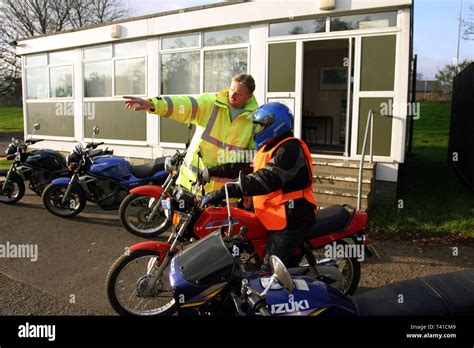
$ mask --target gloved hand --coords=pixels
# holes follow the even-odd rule
[[[225,190],[226,189],[222,188],[221,189],[213,191],[205,196],[201,202],[201,206],[203,207],[209,204],[213,204],[216,205],[225,199]]]
[[[208,204],[215,204],[215,205],[219,203],[226,198],[225,191],[225,187],[220,188],[222,189],[216,190],[214,191],[205,196],[201,202],[201,206],[203,207]],[[242,192],[237,184],[229,184],[228,187],[229,194],[229,198],[239,198],[242,196]]]

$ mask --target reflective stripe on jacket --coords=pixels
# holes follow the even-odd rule
[[[191,190],[191,182],[196,182],[198,167],[202,170],[203,164],[209,168],[231,162],[251,161],[253,157],[245,150],[254,150],[254,125],[246,117],[259,106],[254,96],[247,101],[243,112],[231,122],[229,107],[229,90],[225,89],[216,94],[203,94],[195,97],[189,96],[167,96],[160,98],[150,98],[155,107],[151,112],[183,123],[196,125],[196,131],[191,142],[177,181],[178,184]],[[220,188],[227,179],[213,178],[205,187],[206,193]],[[198,151],[203,158],[198,160]]]
[[[285,203],[291,200],[303,198],[316,206],[316,202],[312,192],[312,179],[313,175],[312,166],[312,159],[309,151],[305,143],[300,139],[289,137],[280,142],[269,151],[265,151],[266,146],[263,146],[257,153],[254,160],[254,172],[264,167],[272,158],[273,153],[285,142],[291,140],[298,140],[306,158],[310,174],[310,180],[304,189],[286,193],[281,189],[265,195],[254,196],[253,201],[255,213],[264,226],[269,230],[282,230],[287,226],[286,213],[286,208]]]

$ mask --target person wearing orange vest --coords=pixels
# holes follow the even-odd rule
[[[258,150],[253,162],[253,173],[247,174],[239,185],[233,184],[228,186],[230,197],[253,196],[253,202],[255,213],[269,233],[262,270],[270,271],[270,255],[277,255],[287,266],[291,266],[293,251],[303,243],[308,227],[313,224],[315,216],[316,202],[312,193],[312,159],[306,144],[293,136],[293,116],[286,105],[279,103],[267,103],[260,107],[247,117],[254,123],[260,125],[259,130],[254,139]],[[248,169],[250,165],[243,164],[228,164],[212,170],[228,177],[236,177],[238,170]],[[202,202],[203,206],[210,203],[217,204],[225,198],[225,190],[223,188],[212,192],[205,196]]]

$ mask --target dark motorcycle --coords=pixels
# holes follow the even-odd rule
[[[13,138],[11,143],[7,149],[5,159],[12,160],[11,169],[0,169],[0,202],[11,204],[18,202],[24,196],[25,190],[25,181],[29,181],[29,188],[39,196],[41,196],[45,188],[55,179],[65,177],[69,177],[72,175],[68,170],[67,164],[65,158],[57,151],[46,149],[27,151],[29,146],[44,140],[40,139],[29,139],[23,142],[19,139]],[[99,144],[89,143],[86,147],[95,150],[90,153],[92,157],[114,153],[110,150],[96,149]],[[35,123],[33,134],[40,129],[40,125]]]
[[[47,210],[54,215],[65,218],[70,218],[80,213],[84,208],[87,201],[96,203],[104,210],[110,210],[117,209],[132,187],[150,184],[161,185],[164,181],[167,174],[164,170],[164,158],[159,158],[148,164],[136,166],[131,166],[129,162],[121,157],[108,155],[93,157],[91,148],[84,148],[79,143],[67,158],[67,165],[72,174],[71,178],[61,178],[53,180],[51,184],[47,186],[43,193],[43,202]],[[98,127],[94,127],[94,135],[99,133]]]

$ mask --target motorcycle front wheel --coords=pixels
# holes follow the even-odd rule
[[[4,184],[6,179],[6,175],[1,174],[0,177],[0,202],[7,204],[13,204],[21,200],[25,193],[25,186],[23,180],[20,176],[16,175],[12,175],[6,185],[5,190],[1,190]]]
[[[61,203],[64,196],[67,190],[67,186],[63,185],[57,185],[52,183],[45,188],[42,197],[44,206],[50,213],[56,216],[64,218],[70,218],[75,216],[81,212],[84,208],[86,204],[86,200],[84,196],[75,190],[73,189],[69,194],[67,201],[63,204]]]
[[[323,247],[311,250],[317,262],[319,267],[323,266],[327,269],[333,268],[340,275],[340,281],[335,284],[329,284],[335,287],[344,294],[351,296],[357,289],[360,280],[361,270],[360,262],[354,257],[339,257],[331,259],[326,256],[327,249]],[[305,256],[299,261],[299,266],[309,266]],[[343,246],[349,244],[343,240],[338,240],[337,245]],[[331,266],[324,266],[327,259]],[[321,273],[325,275],[324,268]]]
[[[164,316],[176,313],[177,307],[171,288],[169,281],[167,268],[163,273],[162,276],[155,285],[151,293],[144,292],[150,282],[155,272],[157,272],[160,262],[160,256],[157,252],[141,250],[130,252],[121,256],[110,269],[106,279],[105,288],[107,297],[111,305],[116,312],[121,315],[150,316]]]
[[[151,238],[159,235],[168,230],[171,225],[171,223],[165,216],[162,208],[160,207],[154,217],[149,221],[147,221],[147,217],[152,212],[154,205],[152,203],[158,199],[149,196],[130,194],[122,201],[119,210],[119,216],[122,224],[126,230],[135,235],[146,238]]]

